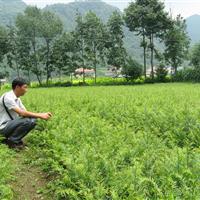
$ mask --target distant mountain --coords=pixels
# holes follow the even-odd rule
[[[104,2],[100,0],[88,0],[84,2],[78,0],[72,3],[64,4],[55,4],[45,7],[44,10],[48,10],[53,12],[59,16],[63,22],[66,31],[70,31],[73,30],[76,24],[75,21],[76,15],[78,12],[84,15],[89,11],[92,11],[96,13],[98,17],[100,17],[105,24],[112,12],[116,10],[122,14],[119,9]],[[14,24],[14,22],[18,13],[22,13],[26,7],[26,4],[21,0],[0,0],[0,25]],[[126,48],[129,54],[142,63],[142,50],[140,46],[140,41],[139,37],[130,32],[127,28],[124,27],[125,38],[124,40]],[[195,15],[186,19],[188,33],[191,38],[192,43],[200,41],[200,15]]]
[[[73,30],[76,24],[75,20],[76,18],[76,14],[78,13],[82,13],[80,14],[84,15],[89,11],[96,13],[99,18],[105,23],[107,22],[110,16],[113,12],[117,10],[118,12],[122,14],[122,12],[116,7],[110,5],[100,0],[93,0],[89,1],[84,1],[86,2],[78,1],[66,4],[56,4],[48,6],[45,7],[44,10],[48,10],[53,12],[57,14],[61,19],[63,22],[65,29],[65,30],[69,31]],[[125,46],[129,54],[139,61],[142,61],[142,51],[140,47],[140,42],[139,38],[132,33],[126,28],[124,26],[125,40],[124,38]]]
[[[26,4],[21,0],[0,0],[0,25],[5,25],[14,24],[14,22],[18,13],[22,13],[26,7]]]
[[[105,22],[107,21],[112,12],[116,10],[121,13],[121,11],[117,8],[106,3],[100,0],[90,0],[92,1],[81,2],[83,1],[78,1],[66,4],[56,4],[45,7],[44,9],[49,10],[56,13],[62,20],[64,24],[66,30],[68,31],[72,30],[75,26],[75,21],[76,13],[79,12],[84,15],[85,14],[90,10],[96,13],[98,17],[99,17]],[[126,38],[125,41],[125,46],[127,47],[129,54],[135,56],[139,60],[143,59],[141,57],[142,53],[141,51],[139,38],[135,36],[126,28],[124,29]],[[186,19],[187,29],[189,35],[191,39],[191,43],[193,44],[197,42],[200,42],[200,15],[194,15]]]
[[[116,10],[122,14],[120,10],[116,7],[110,5],[100,0],[88,0],[84,2],[82,1],[77,0],[77,1],[71,3],[65,4],[55,4],[48,6],[45,7],[44,10],[48,10],[53,12],[59,16],[63,22],[65,30],[69,31],[73,30],[76,24],[75,19],[76,19],[76,15],[78,12],[82,14],[83,15],[87,13],[88,11],[92,11],[98,15],[105,24],[112,13],[112,12],[117,11]],[[0,25],[3,25],[14,24],[16,17],[17,13],[22,13],[26,7],[26,4],[21,0],[0,0]],[[139,61],[143,61],[141,56],[142,54],[140,46],[140,42],[139,38],[134,35],[133,33],[129,32],[127,28],[124,27],[125,37],[124,42],[129,54],[130,55],[134,57]]]
[[[189,35],[191,39],[191,41],[193,44],[199,42],[200,42],[200,15],[194,15],[192,16],[191,16],[186,19],[187,29]]]
[[[45,7],[44,10],[48,10],[53,12],[57,14],[62,20],[67,31],[68,31],[72,30],[75,26],[76,23],[75,22],[76,14],[79,13],[83,15],[84,15],[89,11],[91,11],[97,14],[98,18],[99,16],[103,22],[106,22],[109,17],[112,13],[113,12],[117,10],[119,13],[120,11],[119,9],[108,4],[100,0],[95,0],[97,1],[91,0],[93,1],[88,1],[82,2],[84,1],[78,1],[66,4],[55,4],[48,6]]]

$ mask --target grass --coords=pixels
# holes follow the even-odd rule
[[[5,145],[0,144],[0,199],[5,199],[5,200],[14,198],[13,197],[13,193],[9,185],[9,181],[13,178],[11,172],[15,171],[14,170],[14,166],[12,164],[12,156],[14,153],[15,152],[11,152]]]
[[[200,195],[200,147],[200,84],[155,84],[153,85],[125,86],[114,86],[55,88],[30,89],[29,93],[22,98],[28,110],[39,112],[52,111],[53,117],[49,122],[39,121],[39,124],[46,129],[42,132],[34,132],[28,135],[27,140],[32,153],[32,160],[35,165],[39,165],[49,177],[48,189],[55,194],[57,199],[84,199],[88,200],[113,199],[117,200],[149,199],[199,199]]]

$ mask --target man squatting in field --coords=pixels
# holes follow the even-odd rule
[[[27,111],[25,107],[22,103],[19,97],[24,95],[27,92],[28,88],[27,82],[24,79],[20,78],[16,78],[12,83],[12,90],[2,95],[0,99],[0,134],[4,136],[5,138],[5,143],[11,148],[15,148],[22,149],[24,146],[22,139],[23,138],[36,126],[37,118],[44,119],[42,120],[47,120],[53,115],[49,112],[45,113],[35,113]]]

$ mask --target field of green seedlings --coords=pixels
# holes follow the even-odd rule
[[[11,179],[11,174],[10,174],[14,169],[11,160],[11,153],[5,145],[0,145],[0,199],[6,200],[11,199],[11,198],[13,195],[11,189],[7,183],[9,182],[7,181]]]
[[[35,160],[50,177],[49,190],[55,194],[57,199],[82,200],[155,200],[159,199],[166,200],[200,200],[200,194],[200,84],[153,84],[151,85],[125,86],[53,88],[47,89],[31,89],[22,99],[28,110],[40,112],[51,111],[54,116],[49,122],[39,121],[39,124],[45,128],[42,132],[34,131],[28,137],[28,143],[33,152]],[[2,144],[0,150],[5,153],[0,153],[0,198],[10,187],[5,188],[5,180],[9,178],[7,172],[9,164],[4,162],[5,156],[10,154]]]

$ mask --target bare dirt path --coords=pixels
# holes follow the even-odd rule
[[[16,153],[13,159],[13,163],[16,167],[15,171],[13,174],[14,178],[10,184],[12,189],[14,193],[14,195],[13,199],[16,200],[44,200],[53,199],[47,196],[45,189],[48,183],[46,175],[42,172],[40,168],[32,164],[28,161],[31,158],[29,157],[31,149],[28,148]]]

